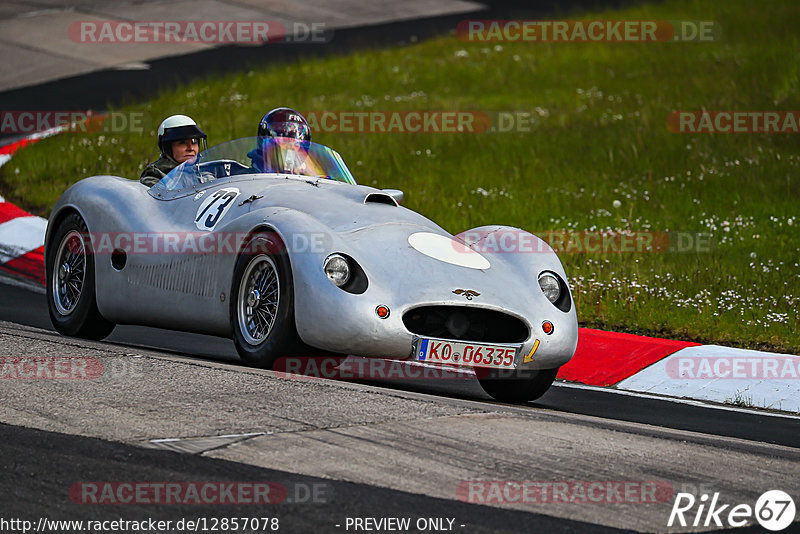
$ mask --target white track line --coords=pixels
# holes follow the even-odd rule
[[[231,434],[216,436],[185,437],[179,438],[165,438],[146,440],[150,443],[162,443],[197,440],[210,439],[221,439],[244,438],[267,435],[271,433],[261,432],[251,432],[253,433]]]

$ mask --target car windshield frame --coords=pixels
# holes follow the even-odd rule
[[[295,177],[303,179],[328,180],[357,185],[351,172],[339,154],[328,147],[320,144],[288,138],[248,137],[233,140],[210,147],[197,156],[178,165],[151,188],[151,195],[160,198],[180,196],[202,189],[209,185],[229,181],[246,176],[251,179],[266,177],[280,178]]]

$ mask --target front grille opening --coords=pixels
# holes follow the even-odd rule
[[[516,343],[525,341],[529,336],[529,331],[524,322],[513,316],[497,311],[479,308],[462,306],[424,306],[407,311],[403,316],[403,321],[406,327],[410,332],[422,336],[480,342]]]

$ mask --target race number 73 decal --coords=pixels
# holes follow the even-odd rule
[[[203,201],[199,207],[195,219],[195,223],[198,229],[206,231],[213,230],[233,204],[241,192],[236,188],[223,188],[216,191]]]

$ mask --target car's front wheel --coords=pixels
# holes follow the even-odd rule
[[[109,335],[116,325],[106,320],[99,312],[96,301],[95,268],[94,258],[86,224],[77,212],[66,216],[57,227],[47,248],[45,261],[46,273],[46,290],[49,313],[52,323],[57,331],[64,335],[96,340],[102,339]]]
[[[277,358],[297,348],[299,342],[294,321],[294,306],[293,283],[289,259],[282,242],[274,232],[255,234],[248,242],[239,257],[235,267],[231,292],[231,307],[230,311],[235,345],[240,357],[249,364],[264,368],[271,368]]]
[[[506,377],[500,375],[503,371],[496,372],[492,371],[482,376],[478,376],[479,383],[486,393],[496,400],[503,402],[518,403],[525,403],[539,398],[549,389],[556,377],[559,368],[534,371],[520,370],[516,376]]]

